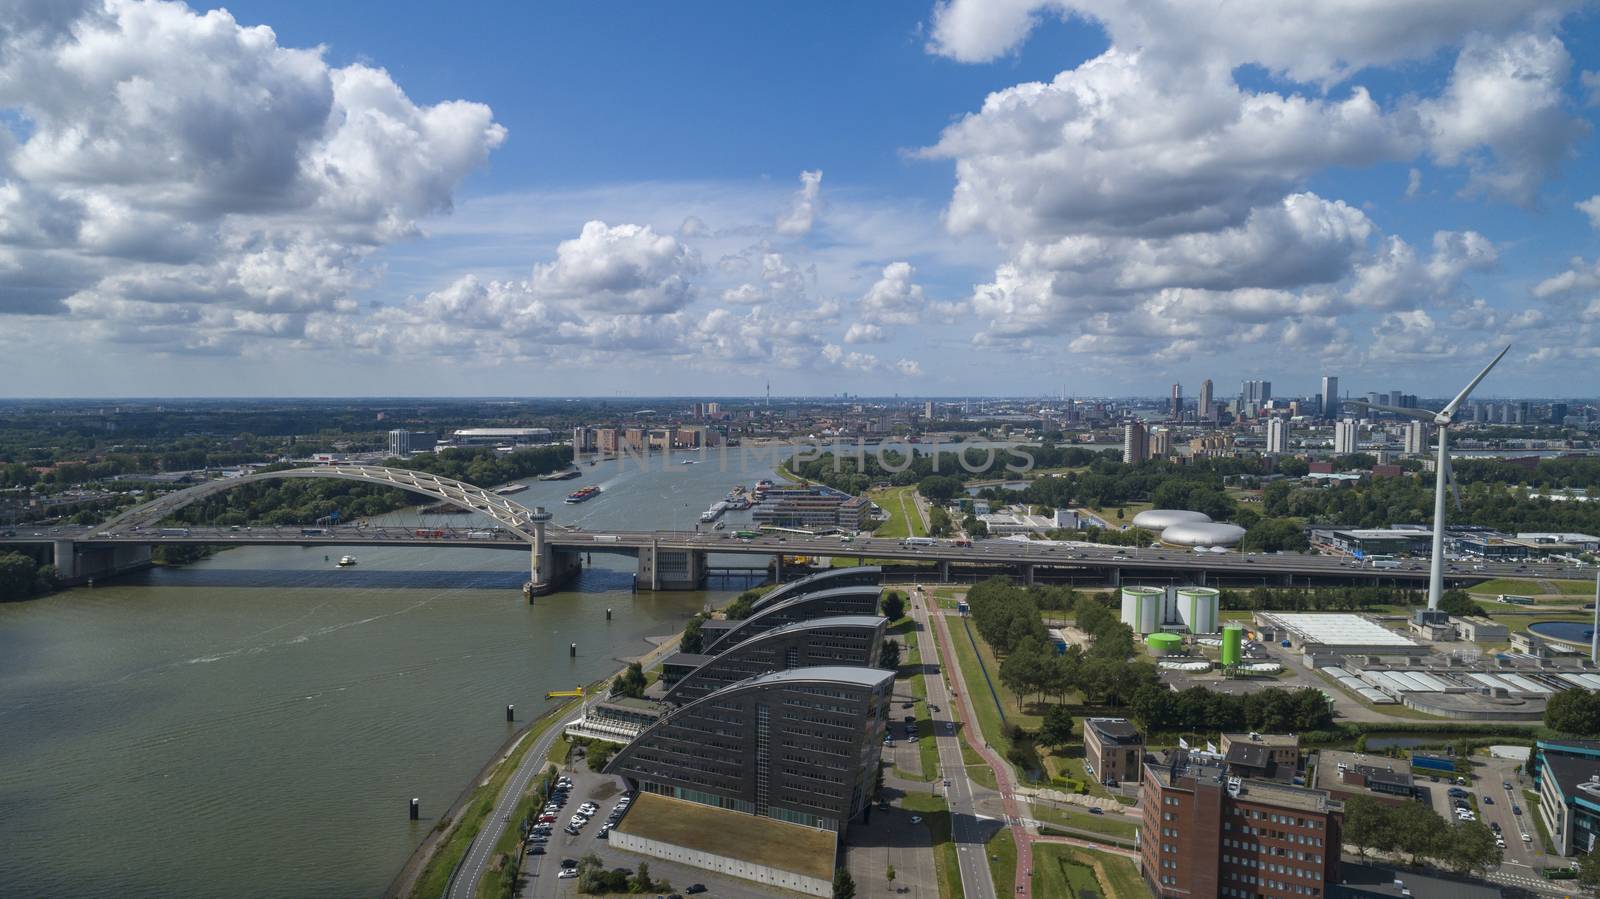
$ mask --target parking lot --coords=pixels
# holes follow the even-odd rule
[[[598,836],[612,809],[623,796],[624,786],[620,779],[591,772],[583,758],[574,757],[562,772],[574,782],[565,806],[558,812],[543,852],[526,856],[523,867],[523,886],[518,895],[524,899],[547,899],[578,896],[575,877],[564,879],[559,876],[563,860],[576,860],[591,852],[600,857],[607,868],[625,867],[634,871],[641,862],[648,864],[652,879],[668,881],[679,895],[692,884],[704,885],[707,890],[697,895],[711,899],[756,899],[777,895],[799,895],[680,864],[611,848],[609,841]],[[591,820],[574,835],[563,830],[576,810],[587,800],[599,806]],[[665,894],[651,891],[652,896]]]

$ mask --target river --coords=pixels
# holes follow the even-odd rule
[[[675,633],[694,612],[729,598],[738,586],[705,593],[631,594],[633,559],[597,555],[573,588],[527,605],[518,592],[529,571],[526,551],[388,547],[244,548],[179,569],[158,569],[109,584],[0,607],[0,896],[205,897],[226,893],[268,897],[369,896],[381,893],[431,826],[511,733],[548,707],[542,694],[599,679],[651,646],[645,638]],[[513,499],[551,509],[557,522],[596,528],[691,528],[703,510],[737,484],[771,476],[771,465],[678,464],[678,453],[642,472],[637,461],[603,462],[570,481],[536,482]],[[559,501],[569,491],[590,482],[605,488],[601,498],[573,507]],[[420,796],[424,820],[407,820],[407,801]],[[429,516],[429,520],[465,526],[474,515]],[[331,562],[347,552],[358,557],[357,567],[339,570]],[[421,520],[408,510],[384,518],[395,523]],[[518,724],[503,721],[507,703],[515,704]]]

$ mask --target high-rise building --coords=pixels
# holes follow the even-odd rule
[[[1419,420],[1411,420],[1406,423],[1404,438],[1404,452],[1413,455],[1418,455],[1427,453],[1429,433],[1426,422]]]
[[[1149,448],[1149,457],[1155,459],[1165,459],[1171,454],[1172,446],[1172,432],[1165,427],[1159,427],[1150,430],[1147,435]]]
[[[934,417],[934,402],[930,400],[924,403],[923,417],[928,420],[932,420]]]
[[[396,429],[388,432],[388,455],[392,457],[403,458],[408,456],[411,451],[411,431],[404,429]]]
[[[1148,430],[1142,421],[1130,421],[1124,427],[1123,462],[1131,464],[1142,461],[1148,457]]]
[[[1563,402],[1550,403],[1549,411],[1549,422],[1559,425],[1563,423],[1568,413],[1568,404]]]
[[[1527,401],[1521,401],[1516,404],[1515,424],[1526,424],[1532,421],[1531,410],[1531,403]]]
[[[1209,379],[1205,379],[1201,384],[1197,413],[1197,419],[1204,421],[1209,421],[1215,418],[1213,390],[1213,382]]]
[[[880,616],[837,616],[799,621],[754,635],[711,656],[699,656],[681,653],[667,657],[674,660],[674,666],[663,666],[664,702],[681,705],[750,677],[775,671],[818,666],[878,667],[883,637],[888,621]],[[686,663],[703,659],[690,669]],[[668,671],[674,675],[668,683]]]
[[[1344,419],[1336,422],[1334,428],[1334,452],[1338,455],[1348,455],[1357,452],[1359,444],[1359,423],[1353,419]]]
[[[1344,806],[1326,791],[1230,774],[1221,756],[1176,750],[1146,759],[1140,792],[1140,865],[1142,877],[1157,897],[1324,897],[1338,883]]]
[[[1271,381],[1261,380],[1242,381],[1239,406],[1240,412],[1247,415],[1256,414],[1271,398]]]
[[[860,667],[823,666],[792,669],[745,679],[680,707],[652,725],[614,756],[604,773],[622,776],[640,791],[842,833],[867,806],[879,766],[894,681],[893,671]]]
[[[1472,411],[1472,421],[1476,423],[1482,423],[1487,421],[1489,416],[1487,403],[1476,402],[1471,405]]]
[[[596,444],[596,434],[594,430],[583,426],[578,426],[573,429],[572,445],[575,453],[594,452]]]
[[[1286,418],[1274,417],[1267,422],[1267,452],[1279,454],[1287,452],[1290,433],[1290,423]]]
[[[1334,376],[1323,376],[1321,380],[1321,405],[1320,416],[1325,420],[1337,420],[1339,409],[1338,378]]]
[[[704,411],[706,416],[718,416],[721,412],[721,404],[718,402],[706,402]]]
[[[1169,408],[1169,415],[1175,420],[1181,420],[1183,411],[1182,389],[1181,384],[1174,383],[1171,388],[1171,394]]]

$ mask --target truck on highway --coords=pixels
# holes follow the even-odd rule
[[[1369,563],[1372,568],[1377,569],[1397,569],[1401,567],[1401,561],[1393,559],[1376,559]]]
[[[467,538],[472,539],[493,539],[498,535],[492,530],[481,530],[469,530],[466,534]]]
[[[593,535],[593,542],[604,543],[615,543],[620,542],[620,537],[613,535]]]
[[[1499,594],[1497,598],[1498,602],[1509,604],[1526,605],[1532,605],[1536,603],[1532,596],[1509,594]]]
[[[159,534],[164,537],[187,537],[191,536],[191,530],[188,528],[161,528]]]
[[[329,532],[324,528],[302,528],[301,531],[302,536],[324,536]]]
[[[913,536],[902,539],[901,545],[906,546],[931,546],[936,545],[937,541],[933,538],[927,537],[917,537]]]

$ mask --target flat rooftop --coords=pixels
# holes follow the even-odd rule
[[[777,820],[641,792],[617,827],[620,832],[685,848],[779,869],[826,881],[833,879],[837,836],[833,831],[810,828]]]
[[[1333,646],[1353,646],[1392,647],[1398,649],[1420,649],[1420,645],[1402,635],[1387,629],[1360,615],[1332,613],[1263,613],[1257,613],[1260,621],[1269,622],[1292,633],[1305,643]]]

